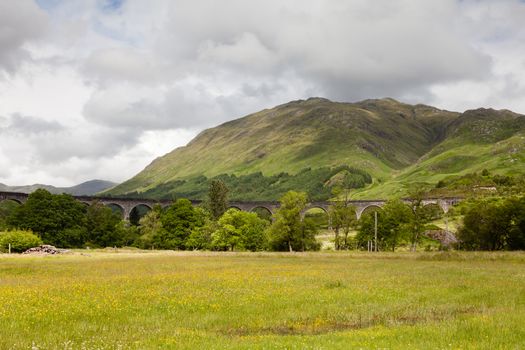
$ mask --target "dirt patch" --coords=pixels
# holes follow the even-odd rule
[[[231,336],[275,335],[319,335],[333,332],[363,329],[381,325],[385,326],[402,325],[413,325],[422,323],[439,322],[455,318],[462,315],[474,315],[483,312],[474,307],[468,307],[461,309],[452,311],[448,310],[438,311],[422,314],[411,314],[395,316],[377,315],[370,317],[363,317],[359,316],[356,320],[341,321],[329,320],[309,319],[297,322],[287,325],[281,325],[258,329],[250,329],[242,328],[229,330],[225,333]]]

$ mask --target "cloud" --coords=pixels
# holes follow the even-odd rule
[[[50,164],[59,164],[72,158],[95,159],[101,157],[111,157],[119,153],[124,149],[134,146],[142,133],[136,131],[123,129],[117,131],[106,128],[74,128],[66,127],[54,122],[47,122],[29,117],[16,116],[12,119],[12,123],[6,128],[0,129],[1,138],[0,142],[1,150],[6,156],[14,160],[31,162],[35,165]]]
[[[0,176],[0,183],[49,182],[58,185],[68,185],[95,177],[121,181],[133,175],[156,157],[186,143],[199,131],[207,127],[291,100],[318,95],[342,102],[389,96],[408,102],[425,103],[459,111],[480,106],[512,109],[525,114],[525,69],[525,31],[522,24],[525,13],[525,3],[517,0],[428,0],[326,1],[322,0],[256,1],[234,0],[219,2],[212,0],[106,0],[38,0],[36,4],[28,0],[0,1],[0,115],[0,168],[5,169]]]
[[[56,121],[49,121],[43,120],[39,118],[31,116],[24,116],[16,113],[10,118],[3,118],[9,120],[8,125],[4,127],[0,127],[0,133],[4,130],[8,133],[12,133],[26,135],[47,135],[56,133],[64,129],[64,126]]]
[[[158,81],[162,75],[162,67],[158,67],[154,62],[153,58],[128,48],[111,48],[109,49],[97,50],[90,55],[85,64],[85,72],[91,77],[98,80],[102,84],[109,81],[134,82],[142,84]]]
[[[243,96],[232,96],[216,95],[208,89],[205,81],[194,81],[152,88],[143,86],[139,87],[132,84],[115,84],[102,90],[96,91],[85,105],[83,113],[86,119],[94,123],[114,128],[123,127],[139,130],[159,130],[169,128],[200,128],[216,124],[231,117],[232,113],[237,113],[236,108],[231,108],[234,103],[229,101],[237,97],[237,106],[241,106]]]
[[[10,170],[11,163],[6,156],[4,156],[0,151],[0,164],[3,164],[3,166],[0,166],[0,179],[6,179],[10,177],[11,175],[11,168]],[[1,181],[0,181],[1,184],[3,182]]]
[[[263,71],[270,69],[274,66],[279,64],[277,53],[273,51],[263,44],[258,36],[250,32],[245,32],[232,39],[232,42],[217,42],[210,40],[203,42],[197,51],[198,59],[213,65],[222,65],[224,64],[233,68],[242,67],[248,70]]]
[[[48,23],[46,14],[36,6],[36,4],[29,0],[19,0],[15,1],[4,1],[0,2],[0,70],[9,73],[13,73],[22,62],[32,58],[26,47],[27,44],[34,40],[42,38],[46,31]]]
[[[490,61],[487,56],[469,44],[462,27],[457,22],[459,9],[457,1],[430,1],[423,3],[415,1],[376,1],[372,3],[365,1],[336,2],[330,5],[320,1],[258,2],[231,1],[219,6],[212,1],[200,1],[199,25],[195,26],[189,19],[195,18],[197,9],[184,0],[171,5],[173,20],[167,22],[159,41],[164,44],[161,53],[181,58],[185,57],[198,63],[211,63],[215,68],[239,70],[254,75],[263,70],[271,74],[294,72],[305,80],[314,80],[328,95],[339,95],[342,87],[346,96],[359,95],[358,89],[382,91],[385,81],[401,89],[419,88],[423,84],[470,78],[478,78],[490,69]],[[333,81],[338,89],[331,89]]]
[[[41,145],[36,149],[37,161],[44,163],[61,163],[69,160],[73,158],[78,158],[86,160],[94,160],[105,157],[112,157],[129,148],[135,145],[141,133],[133,130],[127,130],[95,129],[91,128],[87,130],[77,129],[70,129],[56,136],[60,139],[60,143],[49,142],[48,139],[40,139]]]
[[[111,126],[142,126],[148,129],[171,127],[203,127],[254,111],[242,107],[262,108],[291,99],[307,97],[312,94],[345,101],[386,96],[401,98],[405,96],[429,97],[432,85],[467,80],[480,80],[490,76],[492,64],[490,56],[469,43],[469,32],[461,23],[460,4],[455,1],[430,1],[423,3],[415,1],[379,1],[371,3],[364,1],[335,2],[328,5],[322,1],[259,2],[231,1],[219,4],[210,0],[201,0],[198,7],[191,1],[157,2],[151,7],[147,20],[140,16],[145,10],[141,1],[129,0],[122,9],[123,15],[114,27],[125,33],[132,25],[146,33],[137,48],[117,49],[96,52],[88,59],[87,72],[102,88],[88,103],[84,111],[88,120]],[[303,89],[282,89],[282,77],[287,77],[284,86],[303,86]],[[239,108],[230,102],[226,111],[220,102],[237,99]],[[258,99],[261,103],[244,103],[251,99]],[[151,23],[151,15],[159,21]],[[152,25],[157,29],[153,33],[149,29]]]

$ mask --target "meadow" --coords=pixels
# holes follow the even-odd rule
[[[84,251],[60,256],[28,256],[0,255],[0,349],[7,349],[214,349],[227,348],[352,349],[516,349],[525,347],[525,253],[458,253],[454,252],[398,253],[220,253],[133,251],[120,250]]]

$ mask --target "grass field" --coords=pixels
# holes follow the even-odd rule
[[[250,348],[329,349],[333,348],[396,349],[516,349],[525,347],[525,253],[377,253],[319,253],[303,254],[249,253],[101,252],[84,251],[62,256],[34,257],[0,255],[0,349],[67,349]]]

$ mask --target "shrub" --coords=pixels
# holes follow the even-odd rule
[[[29,231],[15,230],[13,231],[0,232],[0,250],[7,252],[8,250],[9,244],[11,244],[11,252],[22,252],[30,248],[38,246],[44,243],[42,241],[38,236]]]

